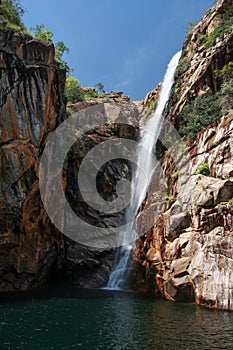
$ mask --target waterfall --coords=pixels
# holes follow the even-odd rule
[[[171,89],[174,82],[174,74],[182,52],[180,51],[173,56],[168,66],[161,89],[156,109],[153,115],[145,125],[142,134],[142,138],[137,150],[137,167],[131,183],[131,197],[130,204],[126,211],[125,218],[125,222],[128,223],[127,230],[119,228],[119,244],[114,261],[113,267],[107,286],[108,289],[113,289],[118,290],[127,288],[127,281],[132,267],[130,263],[130,259],[133,243],[136,238],[136,233],[133,226],[133,221],[139,209],[141,204],[145,197],[153,175],[156,165],[152,160],[151,156],[153,148],[157,141],[160,133],[163,122],[163,112],[168,101]],[[124,244],[124,242],[128,242],[131,241],[131,244]],[[133,238],[129,240],[129,236]]]

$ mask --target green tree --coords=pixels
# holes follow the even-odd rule
[[[66,53],[67,55],[69,52],[69,48],[61,41],[59,41],[55,43],[55,58],[57,62],[59,62],[62,68],[66,69],[68,76],[73,70],[68,63],[68,62],[63,59],[63,55]]]
[[[94,85],[97,89],[98,89],[99,93],[104,93],[105,92],[104,89],[104,85],[100,82],[99,82]]]
[[[66,69],[68,76],[73,70],[70,66],[67,61],[64,60],[63,55],[67,53],[68,54],[69,52],[69,48],[61,41],[59,41],[55,43],[55,60],[59,63],[62,68]],[[30,29],[35,37],[44,40],[48,42],[52,42],[53,40],[53,32],[44,26],[44,24],[39,24],[35,26],[37,27],[30,28]]]
[[[68,76],[66,80],[65,91],[65,95],[67,99],[68,102],[73,103],[77,102],[85,100],[84,99],[84,92],[80,85],[80,83],[77,78]]]
[[[21,17],[24,13],[24,9],[21,5],[19,0],[0,0],[0,28],[10,28],[26,32],[26,28],[22,22]]]
[[[187,26],[185,28],[186,35],[188,35],[197,24],[197,22],[195,21],[189,21]]]
[[[38,24],[34,27],[30,28],[30,32],[31,30],[34,36],[35,37],[48,42],[52,42],[53,34],[54,33],[47,28],[45,28],[44,24]]]

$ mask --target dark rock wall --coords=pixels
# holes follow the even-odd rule
[[[0,84],[1,88],[0,101],[0,206],[0,291],[19,290],[26,289],[46,284],[50,271],[55,269],[63,254],[63,237],[50,222],[45,213],[40,197],[38,182],[38,160],[46,138],[64,117],[63,91],[65,82],[65,71],[59,69],[54,60],[54,46],[27,36],[22,37],[19,33],[11,30],[0,31],[1,42],[0,51]]]
[[[17,32],[10,30],[0,31],[0,84],[1,88],[0,101],[0,219],[0,291],[24,290],[45,285],[51,282],[56,275],[59,283],[70,283],[77,286],[86,287],[102,286],[108,278],[113,256],[112,251],[92,250],[68,239],[57,230],[48,217],[41,200],[38,177],[39,162],[45,145],[55,128],[67,118],[63,97],[65,81],[65,73],[54,60],[54,48],[53,44],[26,36],[22,36]],[[98,104],[114,123],[113,125],[104,125],[88,132],[77,140],[69,153],[63,180],[64,190],[71,207],[79,217],[92,225],[98,232],[98,227],[117,226],[122,220],[123,212],[119,212],[114,215],[107,215],[88,206],[82,198],[77,185],[77,180],[80,164],[90,149],[99,143],[121,137],[136,139],[138,129],[134,125],[138,120],[137,107],[120,93],[110,93],[88,102],[81,102],[71,107],[73,113]],[[117,195],[116,185],[119,179],[130,177],[130,164],[119,158],[109,162],[99,173],[97,181],[98,190],[106,201],[113,200]],[[57,189],[52,185],[46,189],[46,196],[56,193]],[[57,196],[57,207],[61,199]],[[70,137],[68,132],[62,137]],[[118,124],[122,120],[127,123]]]

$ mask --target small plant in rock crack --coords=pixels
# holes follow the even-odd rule
[[[206,176],[210,176],[210,172],[208,164],[207,164],[203,162],[199,164],[196,169],[195,172],[196,176],[197,174],[201,174]]]

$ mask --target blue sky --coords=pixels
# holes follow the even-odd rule
[[[70,53],[66,58],[75,71],[71,74],[77,77],[82,85],[92,86],[99,81],[104,85],[106,91],[123,91],[126,95],[130,95],[132,100],[141,99],[162,80],[167,64],[172,56],[181,49],[185,34],[185,28],[189,21],[199,21],[204,12],[214,4],[214,0],[97,0],[42,0],[38,1],[26,0],[21,0],[21,4],[27,9],[23,19],[27,28],[43,23],[47,27],[54,32],[54,41],[63,41],[70,49]]]

